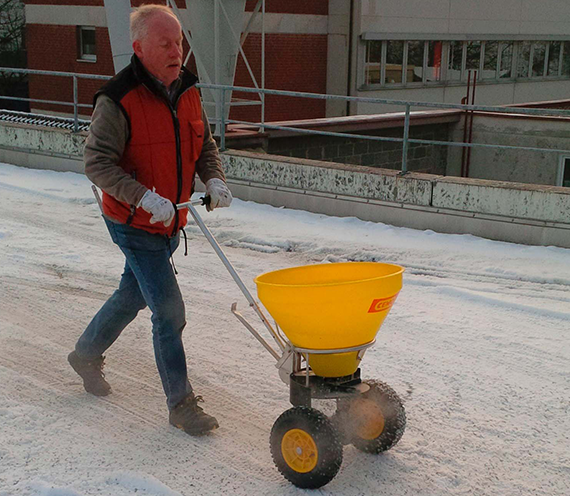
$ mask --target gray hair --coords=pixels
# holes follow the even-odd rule
[[[164,5],[146,4],[134,9],[130,16],[130,36],[132,42],[143,39],[147,35],[149,20],[156,14],[162,12],[167,14],[178,20],[172,9]]]

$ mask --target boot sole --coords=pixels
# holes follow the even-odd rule
[[[179,429],[192,436],[203,436],[208,434],[219,428],[219,425],[217,424],[213,427],[207,430],[193,430],[188,428],[184,428],[183,426],[172,423],[170,424],[178,429]]]

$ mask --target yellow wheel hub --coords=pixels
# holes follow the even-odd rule
[[[301,473],[308,473],[316,467],[318,460],[318,449],[311,435],[305,431],[300,429],[290,429],[283,437],[281,443],[281,449],[283,457],[288,466],[295,471]]]
[[[373,440],[379,437],[385,429],[385,419],[380,407],[376,402],[366,399],[361,398],[352,402],[350,409],[350,417],[354,422],[354,433],[363,440]]]

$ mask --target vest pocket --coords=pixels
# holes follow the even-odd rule
[[[189,122],[191,142],[192,154],[192,161],[195,162],[200,155],[202,149],[204,136],[204,124],[202,120],[190,120]]]

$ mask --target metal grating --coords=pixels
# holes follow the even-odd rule
[[[0,110],[0,121],[32,125],[70,130],[74,131],[74,119],[72,118],[59,117],[15,111],[4,110]],[[77,131],[87,131],[91,121],[78,119]]]

